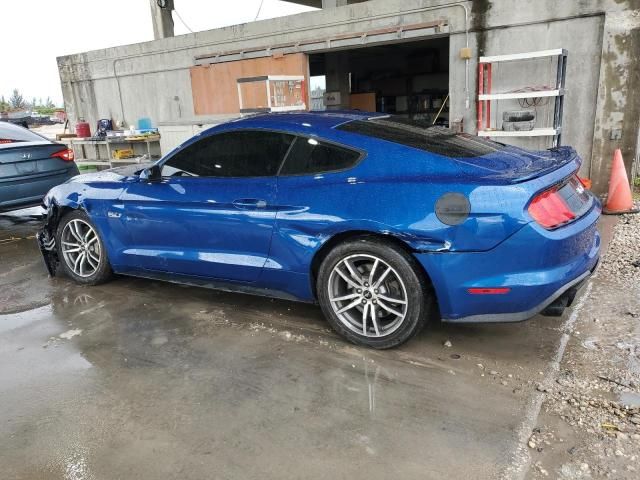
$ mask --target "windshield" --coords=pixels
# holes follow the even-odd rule
[[[38,142],[47,141],[49,140],[22,127],[5,122],[0,122],[0,144],[5,144],[17,142]]]
[[[336,129],[389,141],[443,156],[455,158],[468,158],[486,155],[504,149],[505,145],[482,138],[462,133],[456,133],[447,128],[434,126],[424,120],[415,120],[395,116],[358,120],[341,125]]]

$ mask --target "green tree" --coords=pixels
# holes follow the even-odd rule
[[[20,93],[18,89],[14,89],[11,96],[9,100],[10,106],[15,109],[25,108],[25,102],[23,97]]]
[[[9,106],[9,104],[6,100],[3,94],[1,97],[0,95],[0,112],[8,110]]]

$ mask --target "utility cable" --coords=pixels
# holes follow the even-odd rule
[[[254,19],[255,22],[258,18],[261,12],[264,2],[264,0],[261,0],[257,13]]]
[[[187,29],[191,33],[195,33],[185,22],[180,15],[178,11],[174,8],[174,10],[173,10],[178,18],[181,22]]]

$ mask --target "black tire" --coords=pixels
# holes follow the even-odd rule
[[[105,282],[111,279],[113,274],[102,239],[101,239],[95,226],[84,211],[78,210],[74,210],[63,217],[59,223],[56,232],[56,244],[58,247],[58,255],[60,263],[65,274],[77,283],[84,285],[97,285]],[[64,255],[62,249],[62,239],[65,228],[72,220],[80,220],[90,226],[95,232],[100,251],[99,260],[97,263],[97,267],[93,273],[87,276],[82,276],[75,273],[70,265],[67,256]]]
[[[536,114],[535,110],[516,110],[514,111],[503,111],[503,121],[508,122],[536,121]]]
[[[529,131],[535,129],[535,120],[530,121],[521,121],[513,122],[503,121],[502,127],[504,131]]]
[[[379,349],[393,348],[406,342],[420,332],[427,322],[434,303],[434,296],[416,259],[399,247],[376,237],[367,236],[351,240],[339,245],[330,251],[320,266],[317,278],[317,296],[325,317],[335,331],[353,343]],[[379,336],[366,336],[353,330],[336,314],[330,298],[332,275],[336,266],[348,258],[358,258],[358,255],[371,256],[384,262],[394,270],[394,274],[399,277],[406,293],[406,308],[404,317],[393,332]],[[359,305],[353,308],[363,308]]]

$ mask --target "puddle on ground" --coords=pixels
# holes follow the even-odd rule
[[[640,394],[633,392],[622,392],[619,397],[619,403],[631,407],[640,407]]]
[[[21,328],[34,323],[51,316],[53,311],[51,305],[46,305],[16,313],[4,314],[0,313],[0,333],[5,333],[15,329]]]

